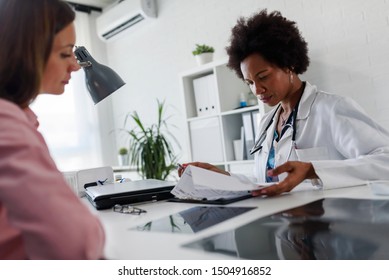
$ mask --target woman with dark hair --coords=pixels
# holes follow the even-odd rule
[[[250,150],[255,156],[254,181],[261,182],[274,182],[272,186],[253,192],[253,195],[275,195],[290,191],[303,181],[309,179],[314,186],[329,189],[363,184],[370,180],[389,180],[389,133],[368,116],[363,111],[355,102],[348,98],[319,91],[316,87],[300,79],[298,75],[305,72],[309,64],[307,44],[301,35],[295,23],[285,18],[277,11],[268,13],[265,9],[247,19],[240,18],[232,30],[230,46],[226,48],[229,58],[228,66],[242,79],[246,82],[260,101],[274,108],[262,117],[254,147]],[[195,162],[190,164],[225,174],[229,173],[207,163]],[[243,176],[237,174],[231,176]]]
[[[97,259],[102,257],[105,236],[100,222],[83,204],[67,184],[51,157],[42,135],[37,131],[38,123],[36,116],[29,108],[30,103],[41,93],[62,94],[72,72],[80,69],[73,52],[75,37],[74,20],[75,14],[68,4],[60,0],[1,0],[0,5],[0,82],[0,252],[0,259]]]

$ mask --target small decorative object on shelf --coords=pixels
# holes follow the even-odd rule
[[[120,166],[124,166],[129,164],[128,149],[124,147],[123,147],[119,149],[118,161]]]
[[[211,62],[213,59],[214,48],[210,46],[203,44],[204,45],[196,44],[196,46],[195,50],[192,51],[192,53],[195,57],[198,64],[199,65],[203,65],[203,64]]]
[[[239,105],[240,108],[247,107],[247,96],[245,92],[241,92],[240,95],[240,105],[239,103],[240,107]]]
[[[247,105],[250,106],[256,106],[260,103],[258,103],[258,98],[250,91],[248,94],[248,98]]]

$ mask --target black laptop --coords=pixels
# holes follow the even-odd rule
[[[121,183],[110,184],[99,186],[88,187],[85,192],[88,199],[95,208],[99,210],[113,207],[116,204],[132,204],[150,201],[165,200],[174,197],[171,193],[171,191],[176,184],[176,182],[153,179],[146,179],[144,180],[140,180]]]

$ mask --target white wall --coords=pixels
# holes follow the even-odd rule
[[[159,17],[124,33],[119,39],[106,45],[109,65],[119,72],[127,85],[112,97],[114,127],[121,128],[125,114],[136,109],[141,117],[150,122],[156,118],[156,98],[166,99],[166,103],[175,107],[177,111],[169,109],[170,113],[175,114],[174,123],[180,129],[174,130],[184,149],[186,138],[184,131],[183,102],[178,76],[180,72],[196,67],[195,60],[191,53],[196,43],[204,43],[215,47],[215,60],[225,57],[224,47],[227,45],[231,28],[239,16],[248,16],[259,9],[280,10],[287,18],[295,20],[308,43],[311,60],[311,65],[304,77],[312,83],[318,85],[320,89],[343,95],[351,96],[365,108],[368,113],[389,130],[389,44],[389,0],[267,0],[157,0]],[[116,145],[120,146],[124,139],[118,137]],[[187,159],[186,150],[182,151],[183,161]]]
[[[114,125],[114,118],[112,102],[112,98],[108,97],[94,106],[98,116],[100,138],[102,147],[101,150],[102,161],[104,166],[108,165],[112,166],[117,165],[117,158],[116,135],[113,131],[115,130]],[[106,44],[100,40],[97,36],[91,36],[91,43],[88,47],[89,51],[98,62],[107,65],[108,65]],[[89,29],[91,33],[95,35],[97,34],[95,20],[101,13],[93,12],[90,15],[90,24]]]

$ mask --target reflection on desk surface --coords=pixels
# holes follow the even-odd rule
[[[352,199],[338,198],[326,198],[298,207],[287,210],[259,219],[230,231],[212,236],[183,246],[211,252],[216,252],[244,259],[326,259],[332,260],[343,259],[360,259],[364,260],[375,259],[389,259],[389,200]]]
[[[195,233],[202,230],[249,211],[256,207],[225,207],[203,206],[197,206],[184,211],[182,211],[164,218],[149,222],[144,225],[132,228],[141,231],[156,231],[161,232],[184,233]]]

